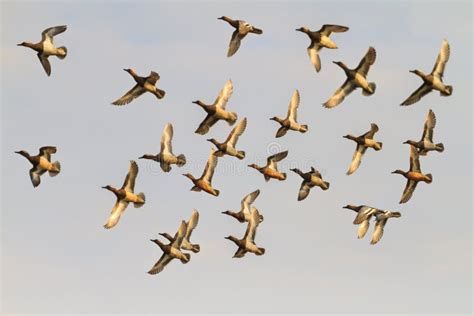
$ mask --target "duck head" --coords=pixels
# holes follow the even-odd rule
[[[295,30],[300,32],[307,33],[311,31],[307,28],[305,27],[302,27],[298,28]]]
[[[153,159],[155,156],[149,154],[145,154],[140,157],[137,159]]]
[[[355,142],[356,137],[352,135],[348,134],[346,135],[344,135],[343,138],[350,139],[350,140],[354,140]]]
[[[217,146],[219,145],[219,143],[216,139],[213,138],[209,139],[206,140],[212,143]]]
[[[420,77],[424,78],[426,76],[422,71],[415,69],[416,70],[412,70],[408,71]]]
[[[258,170],[261,168],[257,165],[255,164],[254,164],[250,164],[247,166]]]
[[[219,20],[224,20],[225,21],[230,20],[230,18],[226,16],[222,16],[217,18]]]
[[[346,209],[356,210],[357,208],[357,206],[349,204],[345,206],[342,207]]]
[[[184,174],[182,175],[188,178],[194,182],[195,181],[196,181],[195,177],[191,174],[189,173]]]
[[[398,169],[390,173],[394,174],[398,174],[405,175],[405,171]]]
[[[22,42],[16,45],[18,46],[22,46],[31,48],[35,45],[33,43],[29,42]]]
[[[25,157],[29,157],[29,156],[28,152],[27,152],[23,150],[19,150],[21,151],[16,151],[13,153],[19,154]]]
[[[275,116],[269,119],[275,121],[279,123],[282,121],[280,118],[279,118]]]
[[[406,140],[408,141],[403,142],[403,144],[408,144],[412,145],[416,147],[416,142],[411,140]]]
[[[333,61],[333,63],[337,65],[343,69],[345,70],[349,68],[342,62],[340,61]]]
[[[112,186],[108,185],[104,186],[103,186],[100,188],[106,189],[112,191],[114,191],[114,188]]]
[[[207,105],[205,104],[201,101],[199,100],[195,100],[197,101],[192,101],[192,103],[196,104],[202,107],[204,107]]]

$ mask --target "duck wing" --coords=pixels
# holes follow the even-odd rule
[[[411,94],[406,100],[401,103],[401,105],[406,106],[411,105],[417,102],[423,97],[427,94],[432,91],[432,88],[428,85],[424,83],[421,86]]]
[[[248,194],[242,199],[241,204],[241,209],[244,210],[244,211],[249,209],[251,204],[252,204],[259,195],[260,194],[260,190],[258,189]]]
[[[371,129],[367,132],[360,136],[367,139],[373,139],[373,138],[375,134],[379,129],[376,123],[371,123]]]
[[[205,135],[209,130],[218,120],[215,115],[211,114],[208,114],[204,120],[201,123],[196,130],[195,133],[202,135]]]
[[[122,214],[128,206],[129,202],[122,200],[117,199],[117,200],[112,210],[107,222],[104,226],[104,228],[109,229],[115,227],[118,222]]]
[[[363,221],[368,220],[372,217],[371,216],[375,214],[378,210],[375,208],[367,206],[363,206],[358,212],[355,219],[354,218],[353,224],[358,225],[356,224],[361,224]]]
[[[297,120],[297,110],[299,106],[300,100],[300,95],[298,90],[295,90],[295,91],[292,96],[291,100],[288,107],[287,119],[288,119],[291,121],[296,122]]]
[[[62,33],[67,30],[67,26],[65,25],[61,25],[63,26],[58,26],[52,27],[45,29],[42,33],[42,41],[49,40],[53,43],[53,38],[54,36],[59,34]]]
[[[47,75],[50,76],[51,72],[51,65],[48,59],[49,58],[45,56],[40,53],[37,54],[37,55]]]
[[[161,145],[160,153],[164,153],[169,155],[173,155],[172,150],[172,143],[171,143],[173,136],[173,127],[171,123],[167,123],[165,127],[164,128],[160,143]]]
[[[201,177],[203,180],[208,182],[211,183],[215,168],[217,166],[218,158],[215,154],[214,156],[215,149],[211,149],[211,152],[208,158],[208,160],[202,175]]]
[[[239,136],[241,136],[245,130],[247,125],[247,119],[245,118],[243,118],[232,130],[228,137],[226,141],[227,144],[235,148],[236,144],[238,140]]]
[[[45,158],[49,161],[51,160],[51,154],[53,154],[57,152],[57,148],[53,146],[44,146],[39,149],[39,156],[41,156]]]
[[[357,170],[361,163],[362,156],[363,156],[367,148],[368,147],[366,147],[362,145],[357,145],[356,149],[353,155],[352,161],[348,170],[346,174],[349,175],[353,173]]]
[[[421,172],[419,157],[419,154],[417,150],[414,146],[410,145],[410,171],[419,172]]]
[[[411,198],[414,191],[416,187],[418,182],[412,180],[408,180],[402,195],[400,202],[399,202],[400,204],[405,203]]]
[[[182,243],[187,231],[187,226],[185,222],[186,221],[181,221],[180,225],[177,232],[174,237],[172,243],[171,241],[171,246],[175,248],[180,249]]]
[[[430,109],[427,115],[424,125],[422,140],[425,140],[432,143],[433,141],[433,132],[436,125],[436,117],[433,111]]]
[[[308,46],[307,51],[309,57],[311,62],[315,68],[318,73],[321,69],[321,63],[319,55],[319,51],[321,50],[322,46],[312,40],[310,46]]]
[[[355,68],[356,72],[357,72],[361,74],[365,77],[367,74],[369,70],[371,65],[373,65],[376,59],[376,52],[374,48],[370,46],[366,54],[360,62],[356,69]]]
[[[193,210],[192,214],[189,220],[186,224],[186,232],[184,238],[186,240],[189,242],[191,236],[194,229],[195,229],[198,224],[199,220],[199,213],[197,210]]]
[[[304,200],[309,194],[312,186],[306,181],[302,181],[299,191],[298,196],[298,201]]]
[[[321,179],[322,179],[322,176],[320,172],[313,167],[311,167],[310,174],[315,176]]]
[[[36,167],[34,167],[29,170],[29,172],[30,178],[33,185],[35,187],[39,186],[41,182],[41,180],[40,176],[44,174],[47,171],[44,169],[40,169]]]
[[[387,221],[387,219],[380,219],[382,220],[377,220],[375,226],[371,241],[370,243],[373,244],[377,244],[375,243],[379,242],[383,235],[384,231],[384,227]]]
[[[338,25],[336,25],[324,24],[318,32],[322,34],[322,35],[329,36],[333,32],[337,33],[341,32],[345,32],[349,30],[349,27]]]
[[[260,222],[260,215],[257,209],[256,208],[252,208],[250,215],[250,217],[244,237],[248,242],[255,243],[254,240],[256,235],[256,231],[258,226]]]
[[[241,248],[239,247],[235,253],[233,257],[236,258],[240,258],[244,257],[247,252],[248,251],[243,248]]]
[[[124,189],[129,192],[133,193],[134,191],[135,182],[138,172],[138,166],[136,162],[132,160],[130,162],[129,170],[123,184],[121,188]]]
[[[362,239],[366,234],[370,225],[370,223],[368,219],[362,221],[359,225],[357,233],[358,239]]]
[[[159,74],[157,72],[153,71],[151,71],[149,76],[146,79],[147,82],[153,85],[157,84],[156,83],[160,78]]]
[[[230,57],[234,55],[240,47],[241,41],[245,36],[247,34],[242,34],[237,30],[235,30],[232,35],[229,45],[227,56],[228,57]]]
[[[348,95],[355,90],[356,86],[354,84],[353,85],[349,79],[347,79],[340,88],[338,88],[331,98],[326,102],[322,105],[327,108],[332,108],[340,104],[345,98]]]
[[[272,169],[278,172],[277,163],[278,162],[286,158],[288,154],[288,151],[284,151],[270,156],[267,158],[267,166]]]
[[[224,87],[220,90],[219,94],[215,100],[213,105],[222,109],[225,110],[228,101],[232,95],[233,91],[233,84],[231,80],[229,79],[226,83]]]
[[[432,72],[433,75],[438,77],[439,78],[443,78],[443,76],[446,64],[448,62],[450,55],[450,48],[449,44],[447,40],[443,40],[441,48],[438,56],[433,69]]]
[[[162,271],[167,264],[172,261],[173,257],[172,257],[165,253],[163,253],[163,254],[160,258],[155,264],[148,272],[150,274],[154,275]]]
[[[113,102],[111,103],[114,105],[120,106],[128,104],[133,100],[141,95],[147,91],[139,85],[137,83],[136,85],[120,98]]]

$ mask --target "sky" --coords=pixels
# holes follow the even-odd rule
[[[472,314],[472,3],[468,1],[312,2],[98,2],[1,2],[1,95],[2,187],[1,192],[2,314],[69,313],[115,314],[166,313],[412,313]],[[224,122],[217,123],[205,137],[193,133],[206,114],[191,101],[199,99],[210,104],[229,78],[234,82],[234,93],[226,108],[248,118],[248,125],[237,146],[248,153],[243,162],[228,156],[219,159],[212,185],[221,191],[220,197],[190,191],[192,184],[182,173],[201,174],[212,146],[205,138],[225,139],[231,128]],[[146,205],[139,209],[129,207],[114,230],[103,229],[116,198],[101,185],[121,186],[131,161],[146,153],[158,153],[162,129],[170,121],[174,127],[173,147],[175,154],[185,153],[188,163],[165,174],[155,162],[140,160],[136,191],[146,193]],[[420,138],[428,109],[436,113],[435,142],[443,142],[446,151],[421,158],[421,171],[434,175],[432,184],[420,183],[409,203],[398,205],[406,180],[390,171],[409,168],[409,147],[401,142]],[[182,219],[187,220],[194,208],[200,211],[200,222],[191,239],[202,247],[186,266],[173,260],[160,275],[151,276],[146,273],[161,255],[161,250],[149,241],[162,232],[174,233]],[[249,254],[242,259],[231,258],[237,248],[224,236],[243,236],[246,226],[220,212],[239,209],[242,197],[258,188],[262,192],[254,204],[265,218],[258,229],[256,244],[267,249],[264,256]],[[356,66],[370,45],[377,50],[377,58],[367,77],[378,85],[375,94],[366,98],[358,89],[332,110],[321,106],[345,80],[345,74],[332,61],[343,61],[351,68]],[[451,54],[443,80],[455,88],[450,98],[431,93],[413,106],[398,106],[422,81],[408,71],[416,68],[430,72],[444,38],[451,44]],[[382,240],[375,246],[369,245],[373,224],[364,240],[357,240],[353,212],[342,208],[345,204],[362,204],[402,212],[401,218],[389,220]],[[322,71],[316,74],[305,51],[310,38],[294,29],[304,26],[316,31],[324,23],[350,26],[349,32],[331,35],[340,49],[321,51]],[[55,44],[69,48],[64,61],[51,57],[52,73],[48,79],[33,51],[15,44],[39,40],[44,28],[66,24],[68,31],[55,37]],[[58,146],[53,159],[61,161],[62,171],[55,179],[44,174],[40,187],[34,189],[27,174],[31,164],[13,151],[24,149],[33,154],[44,145]],[[162,101],[147,93],[123,108],[109,104],[133,87],[134,81],[122,68],[133,68],[143,76],[154,70],[162,76],[157,85],[167,93]],[[384,143],[381,152],[368,149],[356,174],[345,175],[356,145],[341,136],[366,133],[373,121],[381,128],[374,138]],[[306,134],[292,132],[276,140],[277,124],[268,118],[285,115],[293,90],[300,91],[299,122],[310,126]],[[224,15],[247,21],[264,30],[261,36],[249,34],[234,57],[225,57],[232,27],[216,18]],[[306,172],[313,165],[331,185],[327,192],[315,187],[305,201],[296,201],[301,178],[288,170],[296,166]],[[287,181],[265,181],[257,171],[246,166],[251,163],[264,164],[267,156],[280,150],[290,150],[279,169],[288,173]]]

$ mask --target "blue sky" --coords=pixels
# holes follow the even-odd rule
[[[472,309],[472,4],[468,2],[257,2],[90,2],[1,2],[2,212],[2,313],[132,313],[183,312],[434,313],[469,313]],[[211,146],[206,136],[224,140],[231,128],[220,122],[204,137],[193,133],[206,114],[190,101],[200,99],[211,103],[228,78],[233,80],[235,90],[227,108],[248,119],[248,126],[238,145],[248,153],[244,161],[229,157],[220,158],[212,184],[222,192],[219,198],[188,191],[192,185],[181,173],[201,174]],[[161,133],[167,121],[174,124],[173,151],[186,154],[188,164],[165,175],[154,162],[140,161],[136,189],[147,194],[147,204],[141,209],[128,208],[115,230],[102,229],[116,198],[100,186],[122,184],[130,160],[158,150]],[[435,141],[444,143],[446,151],[422,157],[421,170],[433,174],[433,184],[421,183],[409,203],[398,205],[406,180],[390,171],[408,168],[409,147],[401,142],[420,138],[426,114],[431,107],[437,116]],[[182,219],[187,219],[194,208],[200,211],[200,223],[192,237],[203,249],[185,265],[175,261],[156,277],[146,273],[162,253],[150,240],[163,231],[174,233]],[[239,209],[241,197],[258,188],[262,191],[255,205],[265,217],[255,241],[268,252],[262,257],[250,255],[241,260],[232,259],[236,247],[223,236],[244,234],[245,226],[220,213],[226,209]],[[370,46],[376,47],[377,59],[368,76],[377,83],[377,93],[367,98],[357,91],[331,111],[320,106],[345,80],[344,72],[330,61],[339,60],[354,68]],[[422,81],[407,70],[431,70],[444,37],[451,43],[451,58],[445,71],[445,82],[454,86],[453,96],[443,98],[433,92],[411,107],[398,106]],[[341,208],[349,202],[400,211],[403,217],[389,221],[382,241],[376,246],[369,245],[369,238],[357,241],[352,212]],[[42,145],[57,145],[63,172],[56,178],[43,177],[42,185],[34,190],[28,177],[29,162],[12,152],[23,149],[33,153]],[[57,44],[68,46],[68,57],[61,61],[51,57],[52,75],[48,79],[33,51],[15,45],[24,40],[38,41],[44,28],[67,23],[68,30],[54,39]],[[294,30],[302,25],[317,30],[323,24],[349,25],[350,31],[332,36],[340,49],[321,51],[322,71],[316,74],[305,51],[310,39]],[[158,86],[168,92],[163,101],[147,94],[120,109],[109,104],[133,86],[133,79],[121,69],[132,67],[141,75],[155,69],[161,76]],[[357,173],[345,176],[356,144],[341,137],[349,133],[360,135],[374,122],[381,128],[376,138],[385,144],[381,152],[368,150]],[[273,138],[278,126],[268,118],[284,115],[294,89],[300,90],[299,121],[310,125],[308,134],[290,133],[280,139]],[[245,165],[255,162],[261,165],[272,151],[290,150],[282,169],[288,173],[287,181],[265,183],[262,176]],[[261,36],[248,35],[233,58],[225,57],[233,28],[216,18],[223,15],[246,20],[265,31]],[[332,185],[329,191],[314,190],[302,203],[296,200],[301,178],[289,171],[290,166],[306,170],[314,165]]]

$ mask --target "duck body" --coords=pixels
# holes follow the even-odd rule
[[[304,173],[300,170],[296,168],[290,170],[294,172],[299,175],[303,178],[299,191],[298,196],[298,201],[304,200],[309,194],[311,189],[314,187],[320,187],[323,191],[328,190],[330,186],[329,182],[323,180],[320,172],[313,167],[312,166],[309,172]]]
[[[433,111],[430,109],[425,120],[423,132],[422,136],[420,141],[416,141],[410,140],[405,141],[404,144],[409,144],[413,146],[419,150],[419,154],[424,156],[431,151],[444,152],[444,145],[441,143],[434,143],[433,140],[434,129],[436,125],[436,117]]]
[[[368,148],[372,148],[376,151],[382,150],[383,143],[378,141],[374,140],[374,136],[376,132],[378,132],[379,128],[376,123],[371,123],[371,129],[367,132],[359,136],[347,135],[343,136],[343,137],[351,140],[357,143],[356,149],[353,155],[351,163],[347,172],[347,175],[350,175],[356,171],[359,167],[361,163],[362,158]]]
[[[156,96],[157,99],[161,99],[165,97],[166,92],[156,87],[156,83],[159,81],[160,77],[158,73],[154,71],[150,72],[149,76],[145,77],[138,76],[134,69],[122,69],[130,74],[136,83],[137,84],[133,87],[120,98],[111,103],[114,105],[121,106],[128,104],[146,92],[148,92]]]
[[[243,118],[232,130],[229,134],[225,142],[220,143],[215,139],[207,139],[216,146],[218,150],[213,154],[221,158],[223,155],[227,155],[231,156],[236,157],[241,160],[245,158],[245,151],[241,151],[236,149],[237,142],[239,138],[245,130],[247,125],[247,119]]]
[[[305,134],[308,130],[308,125],[304,124],[299,124],[297,121],[297,110],[299,106],[300,100],[300,95],[298,90],[295,90],[288,106],[288,110],[287,115],[285,119],[280,118],[275,116],[269,119],[273,120],[279,123],[282,126],[278,130],[275,137],[278,138],[284,136],[287,132],[289,130],[297,131]]]
[[[30,179],[34,187],[38,187],[41,181],[41,177],[46,171],[52,177],[53,177],[59,174],[61,170],[61,165],[59,161],[51,162],[51,155],[57,152],[57,148],[53,146],[44,146],[39,149],[39,154],[35,156],[32,156],[27,152],[23,150],[14,152],[19,154],[27,159],[31,163],[33,167],[29,171]]]
[[[286,173],[279,172],[278,170],[275,170],[267,166],[265,166],[261,167],[255,164],[252,164],[248,166],[257,170],[263,175],[264,175],[266,181],[267,181],[271,178],[276,179],[282,181],[286,179]]]
[[[194,185],[190,190],[197,192],[203,191],[217,197],[219,195],[220,191],[212,187],[212,180],[216,166],[217,166],[218,158],[215,154],[215,150],[211,149],[209,157],[204,170],[200,178],[195,178],[192,174],[188,173],[183,175],[190,179]]]
[[[228,50],[227,57],[231,57],[236,53],[240,46],[242,39],[246,37],[247,34],[251,33],[258,34],[262,34],[263,32],[261,29],[257,28],[249,23],[245,21],[241,20],[234,20],[226,16],[223,16],[217,19],[225,21],[235,28],[230,41]]]
[[[211,183],[202,179],[191,179],[194,185],[194,187],[190,190],[195,191],[197,191],[198,192],[202,190],[212,195],[217,197],[219,194],[219,190],[213,188]]]

